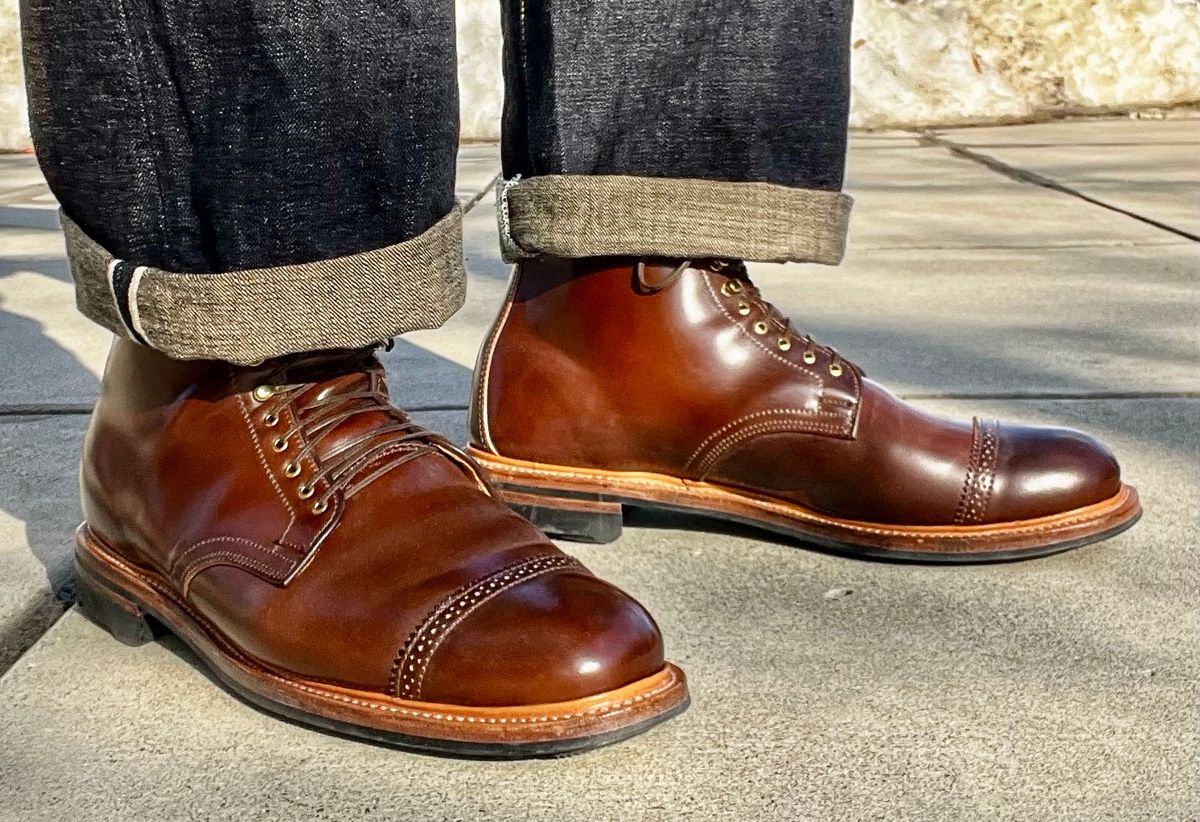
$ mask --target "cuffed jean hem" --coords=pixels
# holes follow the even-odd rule
[[[711,257],[770,262],[811,262],[834,265],[842,260],[852,198],[838,191],[796,188],[767,183],[609,175],[550,175],[502,181],[498,199],[498,216],[503,254],[508,262],[544,254],[570,258],[607,255],[649,256],[679,258]]]
[[[149,346],[177,359],[214,359],[240,364],[255,364],[265,359],[297,352],[368,345],[408,331],[438,327],[463,305],[466,278],[462,254],[461,211],[456,204],[452,211],[419,236],[390,246],[316,262],[216,273],[175,273],[115,258],[65,215],[60,213],[79,308],[83,314],[113,332]]]

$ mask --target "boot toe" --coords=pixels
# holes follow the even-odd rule
[[[656,623],[641,605],[614,586],[581,570],[551,573],[525,581],[492,597],[470,612],[449,631],[430,656],[417,694],[421,701],[474,706],[509,706],[554,703],[579,699],[621,687],[661,671],[665,665],[662,638]]]
[[[1062,428],[1005,426],[1001,431],[995,483],[989,519],[995,522],[1029,519],[1057,514],[1101,502],[1115,496],[1122,487],[1119,465],[1111,452],[1100,442],[1081,432]]]

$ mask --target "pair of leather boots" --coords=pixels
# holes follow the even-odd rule
[[[517,267],[508,297],[479,357],[471,408],[471,444],[465,453],[389,404],[383,370],[372,349],[298,354],[247,368],[216,362],[179,362],[124,340],[114,345],[85,447],[81,472],[85,522],[77,532],[76,559],[80,604],[90,616],[128,644],[145,643],[165,628],[179,635],[240,696],[300,721],[411,748],[464,755],[508,757],[566,754],[628,737],[683,710],[689,700],[684,674],[664,658],[662,637],[653,619],[637,602],[558,549],[544,534],[601,543],[619,536],[624,505],[689,511],[748,524],[848,555],[938,561],[1010,559],[1059,551],[1116,534],[1139,516],[1138,499],[1104,446],[1075,431],[937,419],[897,400],[835,351],[798,332],[764,300],[737,262],[540,258]]]

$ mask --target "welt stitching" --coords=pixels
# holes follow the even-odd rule
[[[788,367],[807,375],[816,381],[823,396],[824,380],[819,374],[804,368],[773,352],[747,331],[728,310],[726,306],[721,302],[712,285],[707,270],[701,274],[703,281],[713,301],[727,318],[756,346],[769,356]]]
[[[678,483],[669,483],[651,479],[631,478],[620,478],[621,483],[651,487],[678,492],[682,489],[701,497],[717,498],[728,497],[731,493],[705,488],[699,488],[693,483],[682,480]],[[776,512],[788,517],[826,524],[829,519],[803,511],[797,511],[794,507],[736,494],[738,501],[749,506]],[[508,472],[552,479],[576,479],[594,482],[595,476],[569,471],[551,471],[491,463],[490,470],[497,473]],[[1057,529],[1102,518],[1109,512],[1096,512],[1054,522],[1012,529],[1003,529],[1006,534],[1034,533]],[[884,536],[912,536],[912,531],[863,526],[847,522],[837,522],[838,527],[860,532]],[[934,531],[921,533],[922,538],[934,539],[961,539],[961,534]]]
[[[463,584],[430,609],[405,640],[394,659],[389,674],[389,691],[397,691],[399,673],[406,656],[420,633],[427,627],[429,623],[458,598],[482,581],[485,581],[496,575],[504,573],[544,558],[558,556],[552,553],[518,560],[491,573]]]
[[[105,556],[104,560],[116,566],[145,584],[169,600],[206,630],[210,638],[233,659],[285,687],[372,710],[444,722],[466,722],[483,724],[486,719],[446,712],[415,710],[363,700],[334,693],[289,680],[275,673],[228,641],[208,619],[196,612],[161,583],[119,560]],[[615,714],[637,702],[645,701],[669,690],[679,683],[673,669],[664,683],[642,694],[636,695],[619,703],[607,703],[586,710],[532,717],[515,717],[508,720],[508,724],[540,724],[603,714]],[[486,718],[488,724],[505,723],[506,718]]]
[[[801,427],[789,424],[796,421],[779,420],[779,421],[759,423],[725,437],[710,451],[697,467],[697,471],[704,475],[734,446],[741,442],[754,438],[757,434],[771,432],[819,433],[842,433],[843,427],[814,423]]]
[[[794,414],[792,415],[841,417],[837,412],[816,411],[800,408],[773,408],[745,415],[727,423],[708,435],[695,450],[689,458],[685,466],[685,471],[700,454],[708,444],[728,430],[742,423],[764,416]]]

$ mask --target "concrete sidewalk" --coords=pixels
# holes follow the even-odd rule
[[[1197,729],[1200,575],[1197,552],[1200,271],[1200,121],[1119,119],[914,134],[876,133],[853,136],[848,187],[857,199],[850,255],[842,268],[755,266],[755,280],[795,324],[863,365],[871,376],[932,410],[1080,426],[1109,441],[1141,493],[1147,514],[1136,528],[1107,543],[1023,564],[938,568],[847,560],[741,530],[706,533],[693,521],[636,514],[614,546],[566,548],[644,601],[664,627],[670,656],[691,675],[694,705],[684,716],[630,742],[568,760],[507,763],[465,762],[406,754],[289,725],[257,711],[213,684],[203,666],[176,640],[127,649],[60,602],[70,598],[70,535],[79,518],[75,476],[78,446],[102,367],[108,336],[76,315],[52,203],[30,156],[0,155],[0,471],[0,669],[12,665],[0,681],[0,819],[480,819],[559,820],[655,819],[1186,820],[1200,814]],[[459,157],[471,289],[466,307],[442,330],[408,335],[387,357],[396,398],[426,424],[463,441],[470,367],[506,286],[487,187],[499,171],[495,146],[466,146]]]

